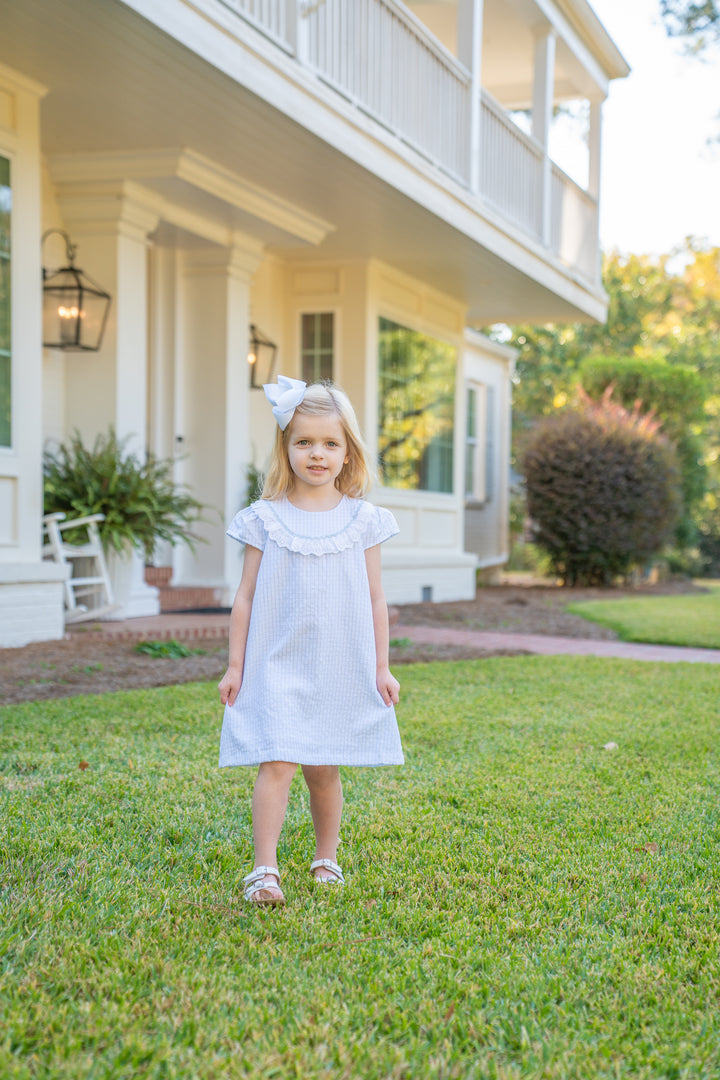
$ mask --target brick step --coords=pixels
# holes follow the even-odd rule
[[[173,571],[172,566],[154,566],[146,565],[144,571],[144,577],[146,584],[160,588],[169,586],[172,578]]]
[[[188,611],[221,607],[222,599],[220,589],[209,587],[198,587],[174,586],[170,584],[172,573],[172,567],[159,567],[145,566],[145,580],[147,584],[158,588],[161,612]]]
[[[222,590],[212,588],[173,586],[159,587],[159,595],[161,612],[219,608],[222,603]]]

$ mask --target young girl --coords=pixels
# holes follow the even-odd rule
[[[218,687],[225,710],[220,749],[220,766],[259,765],[252,803],[255,865],[244,881],[246,901],[273,906],[285,903],[275,854],[293,776],[300,763],[309,792],[317,848],[310,869],[318,882],[345,883],[336,859],[343,800],[338,765],[366,766],[400,764],[404,761],[393,705],[399,701],[399,685],[388,668],[389,637],[387,607],[381,586],[379,545],[399,531],[392,514],[365,501],[372,471],[353,410],[344,392],[330,384],[310,384],[279,375],[277,385],[264,386],[278,425],[271,464],[261,499],[235,515],[227,534],[246,544],[242,576],[231,614],[229,667]]]

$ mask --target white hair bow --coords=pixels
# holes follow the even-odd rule
[[[298,405],[302,402],[307,384],[303,381],[284,376],[279,374],[277,384],[264,384],[263,388],[269,402],[273,405],[272,413],[283,432],[291,420]]]

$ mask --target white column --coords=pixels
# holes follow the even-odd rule
[[[532,123],[533,136],[543,149],[541,192],[541,215],[540,230],[543,243],[549,248],[551,241],[551,161],[549,155],[549,139],[554,99],[554,78],[556,43],[556,32],[549,28],[543,28],[536,38],[534,60],[534,77]]]
[[[129,446],[137,453],[145,452],[147,439],[148,335],[148,236],[158,225],[158,213],[141,188],[129,183],[115,185],[60,185],[58,199],[65,226],[78,247],[76,264],[111,294],[112,305],[101,349],[98,353],[66,353],[66,434],[76,427],[87,440],[106,430],[112,423],[120,437],[129,437]]]
[[[600,247],[599,228],[599,207],[601,175],[602,139],[602,110],[603,100],[592,100],[590,104],[589,149],[588,188],[588,192],[596,201],[595,212],[594,241],[596,246],[595,279],[599,285],[602,281],[602,252]]]
[[[457,19],[457,56],[470,72],[469,163],[469,184],[472,193],[478,193],[480,186],[481,142],[481,81],[483,18],[483,0],[459,0]]]
[[[208,507],[208,523],[197,528],[206,542],[198,545],[195,555],[185,549],[176,549],[174,583],[220,588],[225,603],[232,600],[241,572],[241,551],[239,545],[225,536],[225,528],[245,500],[247,467],[252,457],[249,436],[250,393],[248,363],[250,289],[252,277],[262,258],[262,245],[252,238],[238,236],[232,249],[204,249],[185,253],[183,291],[183,348],[184,388],[180,397],[185,415],[180,419],[184,480]]]
[[[60,184],[58,191],[58,201],[65,226],[77,248],[77,265],[111,294],[112,307],[99,353],[66,353],[65,434],[78,429],[87,443],[113,426],[120,438],[127,438],[127,449],[142,458],[147,449],[148,415],[148,257],[149,235],[157,226],[159,217],[152,195],[130,182],[106,184]],[[159,611],[158,590],[145,585],[143,574],[144,554],[133,548],[119,561],[113,558],[115,601],[119,606],[110,618],[121,619],[152,615]]]
[[[155,247],[150,253],[149,282],[149,360],[148,447],[157,457],[165,459],[172,457],[174,452],[173,396],[176,343],[176,249],[168,247]]]
[[[589,145],[589,163],[588,186],[589,194],[598,201],[600,192],[602,130],[602,109],[603,101],[594,99],[590,104]]]

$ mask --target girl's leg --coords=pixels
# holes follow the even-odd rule
[[[303,766],[302,771],[309,790],[311,813],[315,831],[316,840],[315,859],[326,858],[336,860],[340,826],[343,806],[343,795],[338,766]],[[326,870],[314,872],[326,874]]]
[[[287,809],[289,789],[297,764],[282,761],[264,762],[260,765],[254,788],[252,803],[253,833],[255,856],[254,866],[277,866],[277,845]],[[267,882],[270,892],[276,885],[275,878],[268,877]]]

